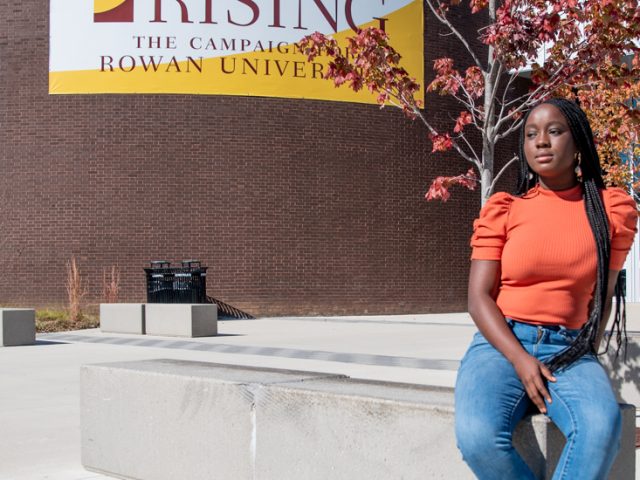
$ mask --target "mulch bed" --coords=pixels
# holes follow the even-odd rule
[[[99,319],[96,317],[90,317],[86,316],[78,321],[72,321],[68,319],[52,318],[38,318],[36,321],[36,333],[47,333],[69,331],[93,328],[99,327]]]

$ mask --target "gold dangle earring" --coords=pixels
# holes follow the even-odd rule
[[[577,180],[582,183],[582,175],[583,177],[581,166],[581,156],[580,152],[576,152],[574,159],[576,160],[577,164],[574,170],[576,175]]]

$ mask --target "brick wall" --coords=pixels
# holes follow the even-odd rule
[[[479,209],[479,194],[458,189],[449,203],[427,203],[423,197],[430,180],[438,174],[459,174],[469,167],[454,154],[432,155],[423,127],[406,119],[397,111],[359,104],[250,97],[167,95],[85,95],[55,96],[48,94],[48,1],[0,1],[0,304],[59,305],[65,302],[65,264],[74,255],[89,283],[89,303],[100,303],[102,270],[115,264],[122,270],[122,301],[143,301],[145,297],[144,268],[149,260],[197,258],[209,266],[208,294],[255,315],[290,314],[356,314],[460,311],[465,308],[471,224]],[[446,54],[467,63],[465,54],[451,38],[439,35],[442,30],[428,15],[425,48],[428,78],[433,59]],[[461,109],[443,96],[427,97],[428,116],[437,126],[448,129]],[[497,158],[509,157],[516,145],[503,144]],[[474,28],[467,15],[461,22]]]

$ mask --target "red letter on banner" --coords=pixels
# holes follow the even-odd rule
[[[236,22],[232,20],[230,11],[227,9],[228,18],[228,22],[235,25],[240,26],[249,26],[255,23],[259,19],[260,11],[258,5],[252,0],[237,0],[240,2],[251,8],[253,13],[253,17],[250,22],[245,24]]]
[[[150,23],[166,23],[166,20],[162,20],[162,0],[155,0],[155,9],[154,20],[150,21]],[[183,0],[175,0],[180,7],[181,11],[181,19],[182,23],[194,23],[189,20],[188,13],[188,9]]]

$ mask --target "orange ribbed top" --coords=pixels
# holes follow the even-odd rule
[[[472,260],[501,260],[501,283],[496,303],[504,315],[527,323],[563,325],[571,329],[580,328],[586,321],[596,279],[597,254],[594,240],[585,211],[581,184],[567,190],[553,191],[536,186],[520,198],[502,192],[494,194],[481,210],[480,217],[474,223],[474,232],[470,243],[473,248]],[[635,201],[625,192],[617,187],[601,191],[610,226],[611,240],[610,270],[621,270],[637,229],[638,216]]]

